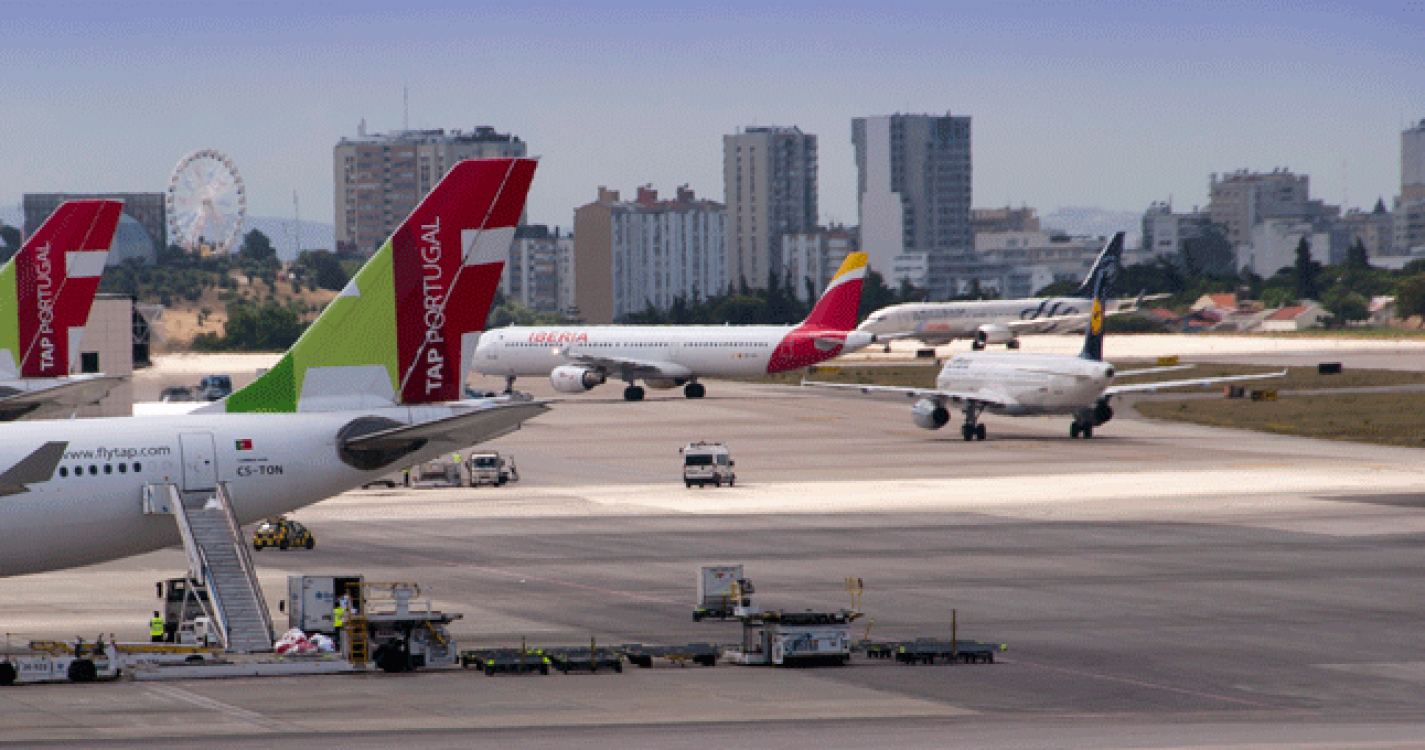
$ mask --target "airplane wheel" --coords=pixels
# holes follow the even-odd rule
[[[985,348],[985,344],[978,340],[977,340],[972,343],[972,350],[976,351],[980,351]]]
[[[698,383],[690,383],[684,386],[685,396],[690,399],[694,399],[703,398],[705,394],[705,386]]]
[[[1082,429],[1082,435],[1084,439],[1088,439],[1092,438],[1093,434],[1093,427],[1089,425],[1085,425]]]
[[[975,427],[968,425],[962,425],[962,436],[965,441],[972,441],[975,437],[976,431]]]
[[[1080,425],[1076,422],[1071,423],[1070,431],[1070,435],[1071,439],[1075,439],[1079,438],[1080,434]]]
[[[1020,348],[1020,343],[1016,338],[1006,342],[1007,349],[1016,350]]]
[[[976,439],[981,441],[986,440],[987,430],[984,424],[978,424],[975,429],[975,435]]]
[[[627,386],[624,392],[624,397],[626,401],[641,401],[644,396],[644,388],[637,386]]]

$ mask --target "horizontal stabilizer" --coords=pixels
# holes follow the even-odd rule
[[[0,395],[0,421],[11,421],[23,418],[32,419],[67,418],[81,407],[97,403],[127,379],[122,376],[94,375],[75,375],[51,385],[13,392],[9,395]]]
[[[0,475],[0,496],[18,494],[29,491],[29,484],[45,482],[51,479],[58,464],[63,457],[68,445],[66,441],[52,441],[46,443]]]
[[[358,451],[383,451],[404,449],[414,442],[450,443],[454,447],[463,447],[498,437],[518,429],[523,422],[548,410],[544,402],[519,402],[485,407],[437,420],[392,428],[347,439],[344,443],[348,449]]]

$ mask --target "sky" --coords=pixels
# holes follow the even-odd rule
[[[1285,167],[1310,176],[1313,197],[1366,209],[1399,193],[1400,130],[1425,118],[1425,2],[1143,1],[856,2],[748,3],[615,2],[606,5],[527,2],[107,2],[6,1],[0,11],[0,206],[18,204],[25,192],[162,191],[176,163],[190,151],[211,147],[231,156],[245,181],[253,216],[292,216],[295,192],[303,219],[333,222],[332,150],[364,120],[370,133],[402,129],[408,95],[410,128],[466,129],[486,124],[521,137],[541,162],[528,205],[531,222],[570,227],[574,208],[592,201],[601,185],[625,192],[648,183],[666,195],[686,183],[700,196],[722,200],[722,136],[755,125],[796,126],[819,137],[821,220],[857,223],[851,118],[899,113],[971,115],[974,206],[1030,205],[1045,214],[1066,206],[1141,211],[1154,201],[1171,199],[1180,210],[1205,204],[1210,174]]]

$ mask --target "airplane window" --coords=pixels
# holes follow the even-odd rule
[[[120,473],[127,473],[127,464],[121,462],[118,466]]]
[[[64,467],[59,468],[59,475],[62,477],[68,477],[68,469]]]
[[[140,462],[135,462],[134,467],[134,471],[137,472],[141,471],[142,466]]]
[[[104,467],[104,474],[108,475],[113,473],[113,466],[107,463]]]
[[[89,465],[89,475],[93,476],[98,474],[98,469],[96,465]]]

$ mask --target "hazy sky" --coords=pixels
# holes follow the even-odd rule
[[[648,182],[666,194],[685,182],[701,195],[722,200],[721,136],[750,125],[795,125],[819,137],[822,221],[856,222],[855,172],[849,121],[856,116],[947,112],[973,116],[974,205],[1029,204],[1044,213],[1072,205],[1136,211],[1170,195],[1182,209],[1205,203],[1209,173],[1284,166],[1311,176],[1313,197],[1365,207],[1398,193],[1400,130],[1425,114],[1425,2],[1139,1],[760,3],[621,2],[607,7],[574,4],[391,2],[70,3],[5,0],[0,18],[0,205],[16,205],[24,192],[161,190],[178,159],[197,148],[216,148],[234,158],[248,186],[251,214],[290,216],[296,190],[304,219],[333,222],[332,148],[364,119],[372,133],[402,128],[402,89],[408,88],[411,127],[461,129],[486,124],[519,135],[542,160],[529,203],[532,222],[570,226],[574,207],[592,201],[600,184],[626,192]]]

